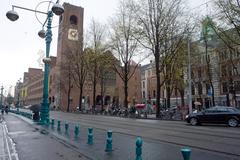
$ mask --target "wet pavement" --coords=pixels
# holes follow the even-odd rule
[[[53,135],[49,134],[46,130],[30,121],[18,117],[12,114],[4,115],[4,121],[0,123],[0,160],[41,160],[45,159],[58,160],[85,160],[90,159],[81,154],[77,149],[70,145],[64,143]]]
[[[50,125],[49,130],[58,137],[75,146],[85,155],[95,160],[131,160],[135,159],[135,141],[137,137],[132,135],[124,134],[113,131],[113,152],[107,153],[104,151],[106,143],[106,138],[107,130],[100,129],[95,127],[93,128],[94,138],[94,145],[87,145],[87,126],[80,125],[80,134],[78,139],[74,139],[74,128],[75,124],[71,123],[69,124],[70,126],[68,134],[65,133],[64,123],[62,123],[61,128],[61,132],[57,131],[56,125],[53,129]],[[171,160],[182,159],[182,154],[181,156],[180,150],[189,146],[178,145],[156,141],[149,139],[143,138],[143,151],[142,156],[144,160]],[[197,160],[239,160],[239,158],[221,154],[218,153],[191,147],[192,151],[192,159]]]
[[[71,113],[57,112],[50,111],[51,117],[56,119],[82,125],[82,137],[86,136],[86,127],[93,127],[97,141],[101,141],[101,143],[97,143],[95,150],[81,149],[92,155],[95,154],[96,159],[104,159],[99,155],[104,155],[105,157],[104,149],[101,150],[97,148],[104,147],[107,129],[113,130],[113,146],[117,148],[111,155],[115,155],[113,159],[134,159],[135,147],[135,141],[138,135],[143,138],[143,158],[151,160],[171,160],[182,159],[180,149],[183,148],[188,147],[192,149],[192,159],[197,160],[240,160],[240,154],[239,150],[240,146],[240,127],[232,128],[225,125],[214,125],[192,126],[185,123],[187,122],[173,121],[154,120],[136,119],[95,115],[88,115]]]
[[[101,160],[131,160],[135,159],[135,141],[137,137],[142,135],[143,141],[143,152],[142,156],[144,160],[170,160],[183,159],[180,150],[183,148],[192,148],[191,159],[196,160],[239,160],[240,157],[237,151],[239,148],[238,138],[239,128],[215,127],[196,127],[184,126],[182,122],[152,121],[124,119],[111,117],[90,116],[86,116],[74,114],[57,112],[53,112],[50,116],[55,118],[55,124],[47,127],[43,127],[35,124],[30,120],[26,118],[11,114],[5,117],[6,124],[8,129],[7,135],[11,138],[16,145],[19,160],[33,160],[44,159],[59,160],[63,159],[82,160],[86,159]],[[105,152],[107,129],[113,130],[113,151],[110,153]],[[87,131],[88,127],[93,127],[94,141],[94,145],[87,145]],[[75,137],[74,132],[75,125],[80,125],[80,132],[78,138]],[[185,134],[193,137],[185,138],[185,143],[176,143],[185,136]],[[61,129],[57,130],[57,119],[61,119]],[[204,141],[209,141],[209,147],[196,147],[207,143]],[[69,123],[69,129],[66,133],[65,127],[65,123]],[[220,144],[226,148],[225,152],[221,149]],[[228,148],[235,149],[231,152],[228,152]],[[193,141],[195,145],[185,145],[188,144],[192,144]],[[214,145],[217,148],[214,150]],[[159,125],[155,126],[157,122]],[[211,134],[210,131],[215,132]]]

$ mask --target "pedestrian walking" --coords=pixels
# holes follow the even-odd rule
[[[5,113],[8,114],[8,108],[9,110],[8,104],[5,108]]]

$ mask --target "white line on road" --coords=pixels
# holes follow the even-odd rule
[[[3,132],[1,133],[3,134],[2,137],[2,141],[1,141],[3,146],[2,149],[3,156],[3,160],[5,160],[5,156],[4,143],[4,136]],[[3,131],[3,128],[4,130],[2,123],[1,125],[2,131]]]
[[[6,144],[6,146],[8,154],[9,160],[13,160],[12,159],[9,147],[8,140],[7,139],[6,126],[5,121],[3,124],[3,135],[5,136],[3,136],[5,140]]]

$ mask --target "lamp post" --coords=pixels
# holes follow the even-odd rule
[[[40,115],[40,124],[47,124],[49,121],[49,111],[48,92],[48,86],[49,68],[51,60],[49,57],[50,50],[50,46],[52,39],[52,30],[51,32],[52,25],[52,21],[53,13],[54,13],[59,16],[59,15],[63,14],[64,10],[64,8],[59,4],[59,0],[57,0],[57,2],[52,6],[52,10],[48,10],[48,12],[43,12],[22,7],[13,5],[11,11],[8,11],[6,15],[8,19],[12,21],[16,21],[19,17],[19,16],[15,10],[14,12],[14,8],[17,8],[33,12],[37,13],[46,14],[47,16],[46,20],[45,21],[42,25],[42,28],[44,28],[47,23],[47,29],[46,33],[44,29],[43,29],[38,32],[38,34],[41,38],[45,38],[46,44],[46,56],[43,60],[44,64],[44,71],[43,94],[41,106]],[[49,7],[51,3],[54,3],[51,1],[44,1],[39,3],[39,4],[45,2],[49,3]]]

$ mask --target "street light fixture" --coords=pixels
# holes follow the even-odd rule
[[[46,31],[43,29],[38,32],[39,37],[44,38],[46,37]]]
[[[19,15],[17,14],[18,13],[13,10],[9,11],[8,11],[6,15],[8,19],[12,21],[16,21],[19,17]]]
[[[49,69],[50,57],[49,59],[50,46],[52,39],[52,30],[51,32],[52,25],[52,21],[53,13],[54,13],[59,16],[59,15],[63,14],[64,10],[64,8],[59,4],[59,0],[57,0],[57,2],[53,4],[52,10],[48,10],[48,12],[43,12],[31,9],[13,5],[11,11],[8,11],[6,15],[8,19],[12,21],[16,21],[19,17],[19,16],[15,10],[14,12],[14,8],[17,8],[25,10],[30,11],[37,13],[46,14],[47,16],[46,20],[45,21],[42,26],[44,28],[46,24],[47,29],[46,33],[44,29],[43,29],[38,32],[38,34],[41,38],[45,38],[46,44],[46,56],[43,60],[44,64],[44,73],[43,94],[41,107],[40,114],[40,124],[45,124],[49,123],[49,111],[48,92],[48,85]],[[49,5],[53,3],[52,1],[44,1],[39,3],[45,3],[45,2],[49,3]]]

